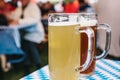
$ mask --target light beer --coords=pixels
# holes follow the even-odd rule
[[[80,51],[81,53],[80,48],[80,34],[76,32],[75,28],[77,25],[70,25],[65,26],[49,26],[49,62],[50,76],[50,80],[78,80],[79,72],[76,72],[75,69],[76,68],[80,66]]]

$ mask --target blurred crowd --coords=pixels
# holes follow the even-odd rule
[[[31,1],[29,0],[13,0],[9,2],[5,2],[4,0],[0,0],[0,62],[1,66],[0,67],[0,71],[1,77],[3,72],[8,72],[11,68],[12,64],[17,63],[23,62],[23,71],[25,72],[25,76],[26,75],[30,73],[31,62],[31,58],[32,58],[35,64],[36,69],[41,68],[41,62],[40,54],[37,48],[37,46],[38,44],[47,42],[47,39],[45,38],[45,34],[43,25],[41,21],[42,18],[41,15],[42,14],[37,4],[35,3],[31,3]],[[20,37],[20,43],[19,47],[15,42],[15,40],[13,36],[15,33],[13,35],[13,31],[11,31],[12,27],[16,27],[20,25],[28,25],[32,26],[30,25],[31,23],[33,28],[34,26],[35,30],[34,31],[21,29],[18,33],[19,33],[20,36],[17,36],[18,38]],[[16,32],[18,30],[14,31]],[[9,28],[10,26],[11,28]],[[1,78],[0,79],[3,79]]]
[[[23,62],[23,69],[25,73],[25,75],[30,73],[29,69],[30,71],[31,60],[30,58],[31,56],[37,69],[41,67],[41,63],[42,63],[40,55],[40,53],[38,50],[37,45],[43,43],[43,44],[48,42],[48,14],[53,13],[80,13],[84,12],[95,13],[95,11],[94,9],[88,1],[89,0],[66,0],[53,3],[54,2],[46,1],[42,0],[36,3],[37,2],[31,2],[31,0],[13,0],[5,2],[4,0],[0,0],[0,54],[1,68],[0,73],[3,72],[8,72],[11,68],[12,64],[16,63]],[[26,25],[30,24],[36,24],[31,26],[33,27],[37,27],[35,31],[31,31],[19,30],[21,42],[20,41],[21,46],[18,46],[16,45],[14,40],[8,32],[6,35],[6,30],[2,27],[14,27],[18,25]],[[25,56],[23,60],[19,61],[10,61],[12,60],[14,55],[17,55],[15,59],[19,58],[18,54],[19,55],[23,55]],[[7,43],[8,42],[10,43]],[[11,46],[8,46],[9,45]]]

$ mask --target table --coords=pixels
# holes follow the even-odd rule
[[[107,59],[103,59],[96,61],[96,68],[94,74],[95,75],[84,77],[82,77],[81,80],[120,80],[120,61],[111,60]],[[42,68],[24,77],[19,80],[49,80],[49,69],[47,64],[46,66],[45,66]]]

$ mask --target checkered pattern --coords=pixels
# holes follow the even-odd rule
[[[116,61],[112,60],[102,59],[103,60],[98,60],[96,63],[96,68],[94,74],[95,75],[84,77],[80,77],[80,80],[120,80],[120,61]],[[25,77],[24,77],[21,79],[19,80],[49,80],[49,73],[48,66],[46,66],[40,69]]]

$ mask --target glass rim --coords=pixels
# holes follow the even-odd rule
[[[84,12],[80,13],[49,13],[48,16],[51,15],[61,15],[65,14],[68,15],[66,14],[71,15],[75,15],[73,14],[77,15],[81,15],[84,14],[88,15],[92,14],[90,15],[98,15],[95,13],[91,13]]]
[[[81,24],[83,24],[84,19],[83,18],[81,18],[81,20],[83,19],[83,21],[82,22],[80,21],[80,17],[82,17],[83,16],[84,17],[85,16],[86,19],[84,20],[90,23],[90,21],[88,21],[90,17],[92,19],[92,21],[94,21],[94,24],[96,24],[97,23],[97,16],[96,13],[50,13],[48,17],[48,24],[53,26],[53,25],[59,25],[60,26],[60,25],[63,25],[63,23],[66,23],[64,25],[71,25],[71,24],[74,25],[74,24],[80,24],[80,22],[81,22]],[[68,20],[66,17],[68,17],[70,19]],[[58,18],[62,16],[63,18]],[[58,16],[58,17],[57,16]],[[69,17],[68,17],[69,16]],[[88,17],[87,16],[88,16]],[[88,18],[88,19],[87,18]],[[85,22],[84,23],[85,23]]]

